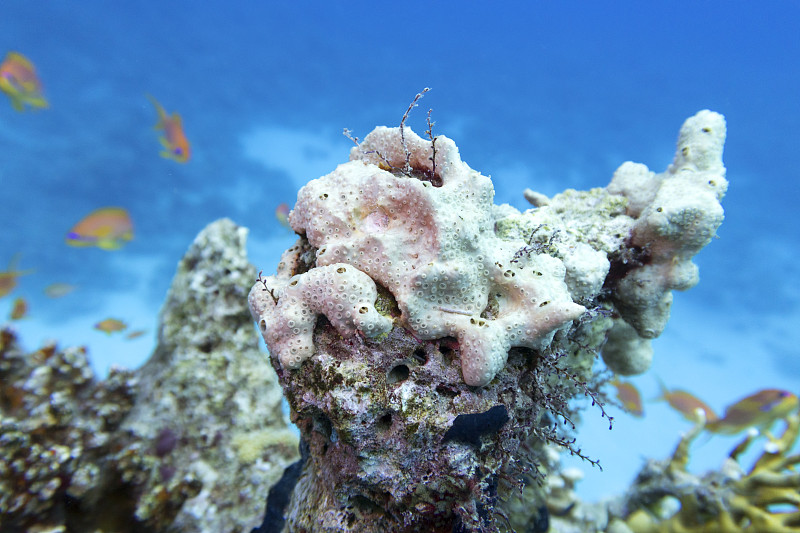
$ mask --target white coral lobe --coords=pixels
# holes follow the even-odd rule
[[[537,203],[537,208],[521,213],[509,205],[494,206],[492,181],[461,161],[455,142],[441,135],[431,142],[405,128],[403,141],[399,128],[378,127],[350,152],[350,161],[303,187],[288,221],[304,241],[285,254],[277,275],[266,279],[272,293],[258,282],[251,293],[251,310],[273,355],[287,368],[296,368],[314,352],[313,328],[320,313],[344,336],[361,332],[368,338],[390,330],[393,322],[375,309],[376,283],[392,294],[402,315],[393,323],[411,330],[417,339],[457,338],[465,383],[484,387],[504,368],[510,348],[547,349],[559,331],[567,331],[591,304],[606,311],[591,315],[611,317],[598,322],[598,334],[613,328],[606,362],[618,372],[643,372],[650,364],[648,339],[659,335],[668,317],[673,291],[686,289],[697,283],[697,269],[690,258],[711,240],[722,219],[721,199],[727,186],[721,159],[726,126],[721,115],[703,110],[682,127],[674,162],[664,174],[655,174],[641,164],[623,163],[607,188],[582,192],[570,190]],[[310,247],[304,265],[299,256],[300,245]]]
[[[492,180],[469,168],[460,158],[455,144],[444,136],[436,139],[436,166],[434,175],[432,145],[406,128],[405,135],[412,173],[405,173],[405,154],[398,129],[377,128],[351,154],[352,161],[339,166],[334,172],[303,186],[289,220],[294,230],[304,235],[316,250],[316,268],[297,277],[312,276],[315,270],[342,263],[370,277],[392,293],[402,313],[401,322],[422,340],[453,336],[460,341],[464,380],[471,385],[486,385],[504,365],[510,348],[516,346],[542,347],[557,329],[569,323],[584,311],[583,306],[573,303],[564,281],[565,267],[559,259],[541,260],[537,271],[525,263],[511,264],[512,257],[524,243],[499,240],[494,231]],[[299,327],[300,334],[289,334],[286,325],[269,325],[265,339],[281,360],[297,365],[314,350],[308,326]],[[290,315],[296,330],[299,319],[293,305],[279,302],[280,324],[286,324]],[[327,302],[319,308],[329,319]],[[491,300],[493,307],[490,318],[485,314]],[[277,335],[285,340],[281,343],[276,342]]]

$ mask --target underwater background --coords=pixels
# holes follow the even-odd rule
[[[295,238],[274,216],[280,203],[294,204],[298,188],[346,161],[352,142],[341,134],[344,127],[362,139],[376,125],[396,126],[416,92],[431,87],[406,123],[422,134],[428,109],[433,109],[434,132],[454,139],[466,164],[493,178],[497,202],[528,209],[521,192],[526,187],[551,195],[568,188],[604,187],[620,164],[628,159],[662,172],[672,160],[678,130],[686,118],[705,108],[725,114],[729,129],[724,158],[730,186],[723,203],[727,215],[717,238],[693,260],[700,266],[701,284],[686,293],[676,293],[670,323],[655,344],[653,369],[632,380],[648,401],[659,396],[659,378],[669,387],[689,390],[718,410],[757,389],[781,388],[800,393],[800,239],[797,228],[800,97],[800,3],[789,1],[634,2],[557,4],[553,2],[170,2],[127,4],[86,0],[79,2],[4,1],[0,21],[0,56],[16,50],[34,62],[50,108],[19,113],[0,94],[0,271],[18,253],[20,270],[32,269],[0,303],[0,315],[5,322],[16,296],[28,301],[28,317],[12,322],[29,350],[55,338],[61,346],[86,345],[95,370],[103,377],[111,365],[137,367],[154,348],[158,313],[177,263],[197,233],[211,221],[224,216],[250,228],[249,259],[268,274],[275,271],[280,254]],[[587,407],[578,440],[585,453],[600,460],[604,471],[577,463],[587,473],[577,492],[591,501],[624,491],[645,457],[666,457],[690,425],[663,402],[646,401],[643,419],[616,410],[612,432],[596,410]],[[92,210],[107,206],[125,207],[134,223],[134,239],[119,250],[67,247],[65,233]],[[180,116],[193,153],[185,165],[159,156],[157,116],[148,94]],[[736,438],[714,436],[693,448],[692,470],[715,469]],[[94,324],[113,317],[146,334],[134,339],[98,331]],[[42,289],[54,283],[73,284],[77,289],[57,299],[46,296]]]

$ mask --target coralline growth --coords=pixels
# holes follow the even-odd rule
[[[256,347],[257,339],[244,299],[255,270],[247,261],[244,249],[247,230],[223,219],[203,230],[180,263],[161,313],[157,350],[144,366],[134,371],[113,368],[106,380],[95,379],[83,348],[60,349],[53,343],[27,354],[10,329],[0,331],[0,530],[4,532],[145,532],[248,531],[262,521],[267,490],[280,476],[284,466],[296,457],[297,437],[287,429],[280,407],[281,395],[275,376]]]
[[[526,190],[534,208],[522,213],[507,205],[494,205],[492,182],[462,161],[454,142],[443,136],[422,138],[405,128],[378,127],[350,152],[350,161],[302,188],[288,221],[301,238],[284,253],[275,275],[259,279],[249,294],[250,309],[262,333],[309,454],[286,514],[288,531],[411,531],[494,530],[499,497],[525,475],[528,461],[533,474],[547,469],[543,442],[554,443],[583,456],[556,426],[559,420],[570,430],[577,415],[567,404],[576,394],[590,395],[595,404],[593,364],[599,350],[611,371],[627,375],[645,372],[652,359],[650,340],[661,333],[668,317],[673,290],[686,290],[698,282],[697,269],[690,258],[713,238],[722,219],[721,199],[727,187],[721,157],[726,130],[722,115],[702,110],[682,126],[673,165],[659,175],[636,163],[623,163],[607,188],[565,192],[552,198]],[[469,439],[445,438],[464,416],[486,417],[474,427],[494,428]]]
[[[783,432],[777,437],[766,435],[762,450],[749,469],[745,470],[741,458],[759,439],[758,432],[752,431],[732,450],[718,471],[712,471],[700,476],[688,471],[690,444],[703,432],[705,420],[701,422],[681,439],[671,458],[665,461],[648,460],[625,496],[609,506],[610,514],[609,533],[696,533],[705,532],[734,533],[742,531],[757,533],[800,533],[800,476],[795,467],[800,461],[800,454],[792,453],[800,433],[800,415],[795,412],[786,417]]]

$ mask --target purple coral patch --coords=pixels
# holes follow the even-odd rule
[[[178,435],[172,430],[168,428],[164,428],[156,435],[154,452],[159,457],[163,457],[170,453],[175,447],[178,441]]]

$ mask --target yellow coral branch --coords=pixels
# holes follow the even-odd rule
[[[794,413],[786,417],[786,427],[782,435],[778,438],[770,438],[770,443],[766,446],[764,452],[755,463],[750,472],[751,474],[762,470],[767,470],[777,471],[787,467],[782,465],[788,459],[784,454],[791,449],[797,441],[800,434],[800,415]]]

